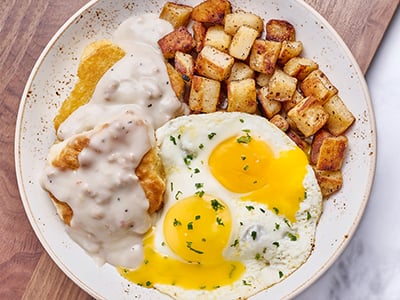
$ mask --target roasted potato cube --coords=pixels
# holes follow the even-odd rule
[[[245,79],[238,81],[231,81],[227,83],[227,96],[228,104],[227,111],[231,112],[233,111],[237,111],[251,113],[255,113],[257,107],[256,94],[255,79]]]
[[[283,65],[287,63],[291,58],[299,56],[302,53],[303,49],[303,45],[301,41],[283,41],[282,44],[281,49],[278,60],[278,64]]]
[[[291,100],[286,101],[282,102],[282,110],[287,113],[290,109],[291,109],[297,104],[304,99],[303,95],[296,89],[293,95]]]
[[[229,54],[234,57],[238,59],[243,60],[247,59],[254,42],[258,35],[258,33],[255,29],[245,26],[241,26],[233,37],[229,48]]]
[[[332,137],[333,135],[327,131],[323,129],[320,130],[314,134],[311,145],[310,158],[310,160],[311,164],[316,165],[317,163],[320,150],[322,144],[325,139],[329,137]]]
[[[270,79],[272,76],[272,74],[260,73],[259,73],[256,78],[256,82],[259,86],[263,87],[268,86]]]
[[[311,72],[302,82],[300,86],[302,91],[305,96],[312,96],[316,98],[321,104],[325,104],[329,98],[338,93],[338,91],[335,86],[331,83],[327,77],[322,71],[318,69]]]
[[[257,72],[264,73],[272,75],[274,72],[277,60],[280,52],[281,46],[280,42],[269,41],[258,39],[254,41],[250,56],[249,63],[250,67]]]
[[[218,104],[220,92],[220,82],[215,80],[194,75],[192,81],[189,98],[189,107],[193,112],[198,113],[204,112],[206,113],[215,112]]]
[[[326,197],[341,189],[341,188],[343,184],[343,179],[341,171],[332,171],[318,170],[314,168],[314,172],[316,176],[317,181],[320,187],[323,197]]]
[[[332,137],[328,137],[323,140],[319,151],[318,158],[316,163],[316,167],[318,170],[322,170],[337,171],[341,169],[345,155],[346,150],[348,142],[347,137],[342,135],[343,136]]]
[[[286,132],[286,133],[288,136],[290,138],[295,142],[297,146],[305,152],[308,153],[308,152],[310,145],[296,133],[293,129],[289,128]]]
[[[329,116],[326,126],[329,131],[334,135],[337,136],[342,134],[354,123],[355,119],[353,115],[348,109],[342,100],[338,95],[334,95],[323,105],[324,109],[328,112]]]
[[[194,61],[193,57],[189,54],[181,52],[182,51],[177,51],[175,54],[174,65],[175,63],[175,69],[184,76],[181,77],[187,82],[191,80],[193,76],[194,72]]]
[[[199,54],[197,58],[195,67],[195,71],[199,74],[214,80],[222,81],[228,78],[230,74],[232,67],[234,63],[234,58],[227,54],[213,47],[209,46],[205,46]]]
[[[247,64],[240,62],[235,62],[232,67],[230,75],[228,79],[226,80],[230,81],[237,80],[241,80],[250,78],[254,78],[255,74],[255,73]]]
[[[281,42],[286,40],[287,41],[295,41],[295,29],[293,25],[288,22],[284,20],[283,20],[272,19],[267,22],[266,27],[266,39]]]
[[[287,132],[289,128],[289,125],[287,121],[282,115],[278,114],[275,114],[270,120],[270,122],[280,129],[285,132]]]
[[[238,12],[227,14],[225,17],[225,21],[224,28],[225,32],[233,36],[238,30],[241,26],[246,26],[254,29],[258,32],[258,36],[260,35],[263,30],[264,23],[263,22],[262,18],[252,13],[247,12],[243,11],[238,11]]]
[[[174,29],[176,29],[182,26],[187,26],[188,22],[189,22],[191,13],[193,9],[191,6],[170,2],[166,2],[160,14],[160,18],[165,20],[169,22],[173,25]]]
[[[185,27],[182,26],[177,29],[166,35],[157,42],[163,54],[166,59],[174,58],[176,51],[180,51],[186,53],[190,52],[195,46],[195,42],[192,36]]]
[[[318,64],[314,61],[310,59],[302,57],[296,57],[292,58],[285,64],[283,68],[284,72],[291,76],[295,77],[299,80],[301,81],[306,77],[313,71],[318,69]]]
[[[312,135],[325,125],[329,117],[328,113],[324,110],[322,106],[316,98],[312,97],[306,97],[288,112],[288,116],[296,125],[297,129],[302,132],[306,138]]]
[[[203,23],[195,21],[194,20],[192,27],[193,32],[193,36],[196,45],[195,48],[197,52],[200,52],[204,46],[206,33],[207,30]]]
[[[281,110],[281,102],[267,98],[269,93],[268,87],[263,87],[257,90],[257,97],[260,109],[265,116],[269,119],[270,119],[275,115]]]
[[[270,99],[280,101],[287,101],[291,100],[293,95],[296,90],[297,84],[297,79],[288,75],[280,69],[276,69],[270,80],[268,86],[269,94],[266,96]]]
[[[192,15],[191,14],[192,19],[199,22],[215,24],[219,24],[223,25],[224,21],[225,15],[231,13],[231,5],[229,1],[225,0],[206,0],[193,8]]]
[[[205,38],[204,45],[211,46],[215,48],[224,52],[227,52],[231,43],[231,41],[232,37],[224,31],[224,29],[222,25],[216,25],[208,28]]]
[[[167,71],[171,84],[171,86],[179,100],[183,101],[185,93],[185,82],[182,77],[181,73],[179,73],[170,63],[166,63]]]

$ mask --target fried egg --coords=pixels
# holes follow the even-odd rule
[[[153,287],[176,299],[235,299],[249,297],[286,278],[306,261],[312,251],[316,226],[322,210],[322,197],[315,176],[304,152],[300,149],[281,131],[262,117],[241,113],[216,112],[209,114],[183,116],[170,121],[156,131],[156,138],[166,175],[167,185],[163,209],[155,219],[153,228],[146,236],[144,243],[144,260],[141,266],[136,270],[121,269],[121,274],[133,282],[146,287]]]

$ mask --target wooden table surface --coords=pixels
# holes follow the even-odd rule
[[[19,194],[16,181],[14,159],[14,132],[18,108],[25,84],[35,62],[50,39],[62,24],[78,9],[89,1],[85,0],[66,1],[62,0],[0,0],[0,106],[0,126],[1,134],[0,145],[0,299],[91,299],[91,297],[67,278],[53,262],[44,250],[35,235],[25,214]],[[366,72],[388,25],[400,1],[394,0],[351,0],[305,0],[326,18],[342,37],[354,55],[364,73]]]

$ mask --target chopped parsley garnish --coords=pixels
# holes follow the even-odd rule
[[[287,234],[291,241],[296,241],[297,239],[296,235],[293,234],[289,232],[288,234]]]
[[[253,240],[256,240],[257,236],[257,232],[256,231],[252,231],[251,234]]]
[[[304,195],[304,199],[307,199],[307,192],[305,190]]]
[[[198,191],[194,194],[196,195],[201,198],[202,198],[205,193],[202,189],[201,191]]]
[[[237,142],[240,143],[249,144],[252,139],[252,138],[248,133],[244,136],[240,136],[242,137],[237,138]]]
[[[256,253],[255,258],[257,260],[259,260],[261,258],[261,254],[260,253]]]
[[[173,226],[181,226],[182,225],[181,221],[180,221],[175,218],[174,217]]]
[[[248,205],[250,206],[246,206],[246,209],[249,211],[254,210],[254,206]]]
[[[195,218],[195,220],[198,220],[202,217],[200,215],[196,215]]]
[[[273,207],[273,211],[274,209],[275,214],[279,214],[279,209],[275,207]]]
[[[173,182],[170,183],[170,187],[171,193],[173,191],[174,187]]]
[[[245,155],[241,155],[241,159],[244,160],[246,160],[247,157]]]
[[[194,171],[195,174],[200,173],[200,170],[197,168],[195,168]]]
[[[249,167],[249,165],[245,165],[243,168],[243,170],[247,171]]]
[[[289,228],[291,228],[291,224],[290,224],[288,219],[285,218],[284,221]]]
[[[243,119],[239,119],[240,122],[243,123],[244,123],[244,120]]]
[[[282,278],[284,275],[282,271],[279,271],[279,278]]]
[[[185,164],[186,164],[188,167],[193,159],[193,155],[192,154],[188,154],[184,159]]]
[[[307,219],[308,221],[311,217],[311,215],[309,211],[307,211]]]
[[[170,136],[170,140],[174,145],[178,145],[176,143],[176,140],[174,136]]]
[[[152,283],[150,281],[146,281],[146,285],[147,287],[151,286]]]
[[[213,132],[208,134],[208,138],[211,140],[216,134],[217,133]]]
[[[265,210],[263,208],[259,208],[262,213],[265,213]]]
[[[212,200],[211,201],[211,205],[214,210],[217,211],[220,209],[224,209],[224,206],[219,202],[217,201],[219,200],[214,199]]]
[[[193,222],[189,222],[187,225],[187,229],[189,230],[193,230]]]
[[[232,247],[237,247],[239,244],[239,240],[237,239],[235,239],[233,243],[234,244],[229,245]]]
[[[252,283],[248,283],[246,280],[242,280],[243,285],[248,286],[252,285],[250,284]]]
[[[181,192],[183,191],[178,191],[175,195],[175,199],[178,200],[179,196],[184,193]]]
[[[219,217],[217,217],[216,220],[217,224],[223,226],[224,226],[224,223],[223,223],[221,218]]]
[[[202,254],[205,252],[192,248],[192,242],[188,241],[186,243],[188,249],[198,254]]]
[[[199,149],[203,149],[204,147],[203,143],[202,145],[201,143],[199,146]]]
[[[276,246],[277,247],[281,246],[280,245],[279,242],[273,242],[272,244]]]
[[[202,183],[195,183],[196,190],[197,189],[199,189],[203,187],[205,185]]]
[[[279,230],[280,226],[280,224],[279,223],[275,223],[275,229],[278,230]]]

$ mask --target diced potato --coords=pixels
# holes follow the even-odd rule
[[[233,36],[238,30],[241,26],[246,26],[254,29],[258,32],[258,36],[260,35],[263,30],[263,22],[262,18],[261,18],[255,14],[243,11],[237,11],[237,12],[225,15],[225,20],[224,31]]]
[[[297,128],[302,132],[306,138],[312,135],[325,125],[329,117],[328,113],[324,110],[322,106],[316,98],[312,97],[306,97],[299,103],[288,112],[288,117],[295,123]]]
[[[343,177],[341,171],[332,171],[318,170],[314,168],[314,173],[315,173],[318,184],[320,187],[323,197],[326,197],[341,189],[341,188],[343,184]]]
[[[337,171],[341,169],[343,163],[348,142],[347,137],[341,136],[335,137],[328,137],[323,140],[320,148],[318,158],[316,163],[316,167],[318,170],[322,170]]]
[[[310,157],[310,161],[313,165],[317,164],[319,154],[321,146],[324,140],[329,137],[332,137],[333,135],[327,131],[323,129],[320,130],[314,134],[311,145]]]
[[[234,63],[234,58],[227,54],[213,47],[209,46],[205,46],[199,54],[196,61],[195,70],[199,74],[214,80],[222,81],[228,78],[230,74],[232,67]]]
[[[193,37],[195,41],[195,48],[197,52],[200,52],[204,46],[206,33],[207,30],[203,23],[195,21],[194,20],[192,27],[193,33]]]
[[[245,79],[238,81],[231,81],[227,83],[227,96],[228,104],[227,111],[231,112],[235,111],[251,113],[255,113],[257,107],[256,94],[255,79]]]
[[[321,104],[325,104],[329,98],[338,93],[338,91],[335,86],[331,83],[327,77],[322,71],[318,69],[311,72],[302,82],[300,86],[302,91],[305,96],[312,96],[316,98]]]
[[[281,102],[267,98],[269,93],[268,87],[263,87],[257,90],[257,98],[262,112],[269,120],[281,110]]]
[[[157,42],[163,54],[166,59],[174,58],[176,51],[180,51],[186,53],[190,52],[195,46],[195,42],[192,36],[185,27],[182,26],[177,29],[166,35]]]
[[[323,105],[324,109],[328,112],[329,116],[326,126],[327,128],[332,134],[337,136],[342,134],[354,123],[355,119],[353,115],[348,109],[342,100],[338,95],[334,95]]]
[[[297,79],[288,75],[280,69],[276,69],[270,80],[268,86],[269,93],[267,97],[270,99],[280,101],[287,101],[291,100],[293,95],[296,90],[297,84]]]
[[[285,64],[283,68],[284,72],[291,76],[295,77],[299,80],[301,81],[313,71],[318,69],[318,64],[314,61],[310,59],[302,57],[295,57],[293,58],[292,58]]]
[[[245,26],[241,26],[233,37],[229,48],[229,54],[234,57],[241,60],[245,60],[248,56],[252,47],[254,42],[258,35],[258,33],[255,29]]]
[[[299,56],[302,53],[303,49],[303,45],[301,41],[283,41],[282,43],[281,50],[279,55],[278,62],[281,66],[287,63],[291,58]]]
[[[175,68],[176,70],[183,75],[182,78],[187,82],[191,80],[193,76],[194,72],[194,61],[193,57],[189,54],[184,53],[180,51],[175,52],[175,60],[174,58]]]
[[[290,139],[291,138],[296,144],[296,145],[306,153],[308,153],[308,152],[310,145],[296,133],[293,129],[289,128],[286,133]]]
[[[206,0],[193,8],[192,15],[192,19],[199,22],[215,24],[219,24],[223,25],[224,21],[225,15],[231,13],[231,5],[229,1],[225,0]]]
[[[282,110],[287,113],[290,109],[291,109],[297,104],[304,99],[303,95],[296,89],[293,95],[291,100],[286,101],[282,102]]]
[[[206,113],[215,112],[218,104],[220,92],[220,82],[218,81],[194,75],[192,81],[189,98],[189,107],[193,112],[198,113],[204,112]]]
[[[280,52],[281,46],[280,42],[269,41],[258,39],[254,41],[254,43],[251,52],[249,62],[250,67],[254,70],[258,72],[272,75],[274,72],[277,60]]]
[[[255,72],[246,64],[242,62],[235,62],[232,67],[230,75],[228,79],[226,80],[230,81],[237,80],[241,80],[250,78],[254,78],[255,74]]]
[[[160,14],[160,18],[165,20],[169,22],[173,25],[174,29],[176,29],[182,26],[187,26],[188,23],[190,19],[191,13],[193,9],[191,6],[170,2],[166,2]]]
[[[266,39],[281,42],[286,40],[289,41],[295,41],[295,29],[293,25],[288,22],[284,20],[283,20],[272,19],[267,22],[266,27]]]
[[[211,46],[215,48],[224,52],[227,52],[231,43],[231,41],[232,37],[224,31],[224,29],[222,25],[216,25],[208,28],[205,38],[204,45]]]
[[[260,73],[259,73],[256,78],[256,82],[259,86],[264,87],[264,86],[268,86],[270,79],[272,76],[272,74]]]
[[[278,114],[275,114],[270,120],[270,122],[280,129],[285,132],[287,132],[289,128],[289,125],[287,121],[282,115]]]
[[[182,101],[183,101],[185,92],[185,82],[182,77],[181,73],[178,72],[170,63],[166,63],[167,71],[168,75],[170,79],[171,85],[177,97]]]

